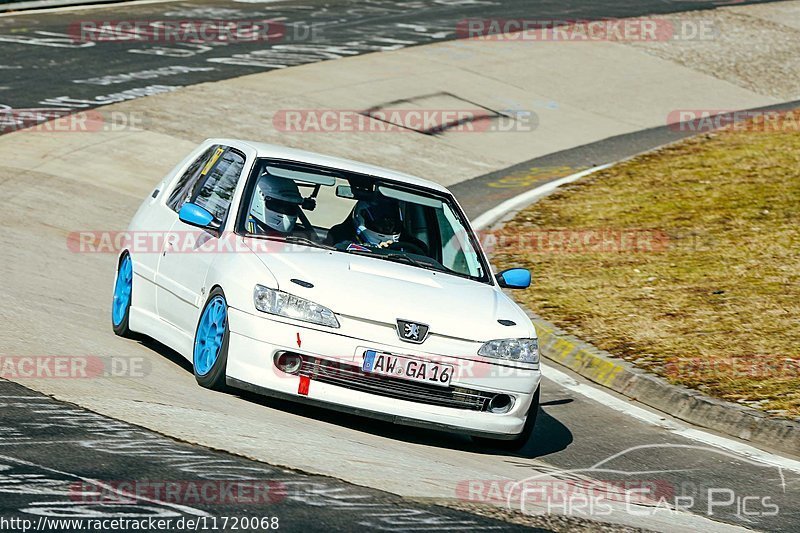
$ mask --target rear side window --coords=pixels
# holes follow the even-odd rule
[[[222,225],[228,213],[236,186],[241,175],[245,161],[244,156],[233,150],[220,147],[201,172],[201,176],[191,201],[210,212],[214,217],[217,225]],[[220,154],[219,150],[223,150]]]
[[[186,201],[190,200],[191,196],[203,169],[209,162],[220,146],[214,145],[209,148],[191,164],[180,178],[178,182],[168,198],[167,205],[175,211],[178,212]]]

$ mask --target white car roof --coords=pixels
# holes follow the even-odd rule
[[[265,143],[234,139],[208,139],[207,142],[235,146],[244,144],[256,150],[258,157],[286,159],[299,162],[375,176],[395,181],[428,188],[433,190],[450,194],[446,188],[438,183],[411,175],[364,163],[350,160],[282,146]]]

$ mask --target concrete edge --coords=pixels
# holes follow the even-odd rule
[[[670,383],[663,378],[643,370],[560,329],[517,302],[531,319],[538,334],[541,356],[575,372],[595,383],[683,421],[778,451],[800,457],[800,422],[789,419],[770,417],[765,413],[755,409],[705,395],[698,391]],[[478,221],[478,225],[496,230],[500,229],[513,215],[551,193],[560,185],[572,182],[631,158],[627,158],[612,164],[598,166],[544,185],[516,197],[529,201],[523,206],[514,198],[504,203],[506,210],[495,209],[492,214]]]

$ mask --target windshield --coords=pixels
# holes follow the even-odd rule
[[[428,190],[377,178],[335,170],[269,160],[260,160],[255,167],[243,199],[239,230],[247,236],[281,240],[357,255],[406,264],[414,267],[443,272],[485,282],[489,280],[488,270],[473,233],[467,229],[463,215],[450,197]]]

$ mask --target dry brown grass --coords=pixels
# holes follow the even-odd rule
[[[747,403],[781,416],[800,417],[800,170],[800,131],[761,133],[728,130],[700,136],[619,165],[564,188],[522,212],[502,230],[500,238],[515,238],[544,230],[563,229],[653,230],[667,240],[656,242],[655,250],[605,252],[579,246],[557,250],[500,248],[494,259],[500,267],[526,265],[533,270],[534,282],[530,290],[517,292],[518,299],[540,315],[583,339],[670,380],[728,400]]]

